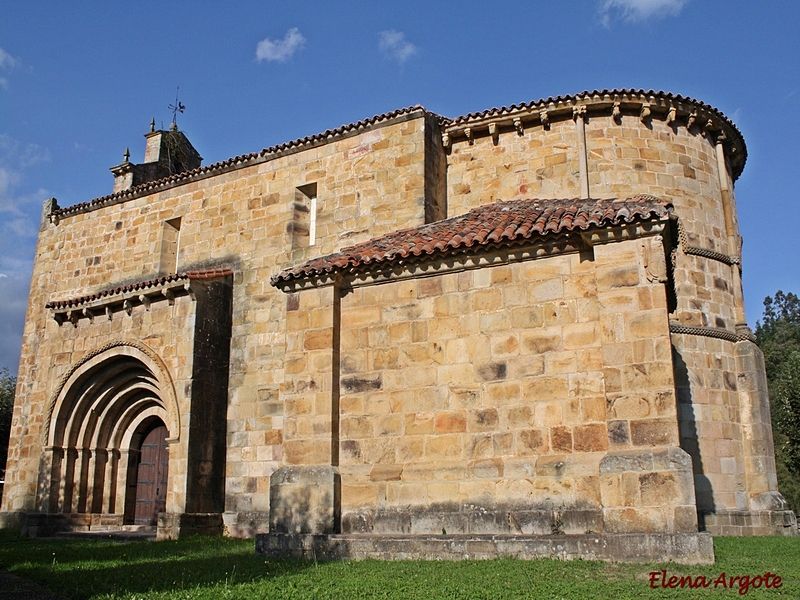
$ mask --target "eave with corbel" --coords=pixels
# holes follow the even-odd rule
[[[652,119],[661,119],[672,127],[684,127],[692,133],[708,135],[713,143],[721,142],[732,168],[734,179],[738,178],[744,166],[747,153],[743,137],[734,124],[718,110],[697,100],[663,92],[627,90],[606,90],[543,100],[509,107],[495,108],[479,113],[473,113],[451,120],[444,118],[441,122],[443,145],[448,152],[455,143],[465,142],[471,145],[480,137],[490,137],[496,146],[499,142],[501,133],[513,133],[522,137],[527,129],[539,127],[547,130],[557,121],[580,119],[610,115],[616,124],[621,124],[624,117],[635,118],[647,126]]]
[[[193,282],[229,276],[233,273],[231,269],[224,268],[199,271],[191,271],[173,274],[153,279],[119,286],[103,290],[96,293],[63,300],[50,301],[45,305],[51,316],[60,326],[67,322],[76,327],[81,319],[88,319],[91,324],[97,317],[112,320],[115,314],[122,313],[131,316],[135,307],[143,307],[145,311],[150,311],[152,303],[167,302],[171,307],[177,298],[186,296],[195,301]]]

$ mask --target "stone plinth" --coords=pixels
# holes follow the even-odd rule
[[[545,535],[338,535],[282,534],[270,533],[256,536],[256,552],[271,558],[289,558],[313,560],[369,559],[392,560],[437,560],[490,559],[504,557],[523,559],[548,558],[598,560],[614,562],[676,562],[682,564],[714,564],[713,538],[707,533],[650,534],[646,533],[623,534]]]

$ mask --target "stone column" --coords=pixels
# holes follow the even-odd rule
[[[587,153],[585,129],[586,105],[573,106],[573,116],[576,126],[577,141],[578,159],[579,159],[580,197],[584,199],[590,198],[589,191],[588,160]]]
[[[732,286],[735,305],[735,317],[737,330],[748,330],[746,322],[741,274],[741,255],[738,241],[739,237],[733,219],[733,209],[730,190],[728,173],[723,144],[725,140],[724,134],[720,134],[717,138],[715,146],[720,190],[727,240],[727,254],[737,259],[739,264],[731,264]]]

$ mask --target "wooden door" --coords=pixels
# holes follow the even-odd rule
[[[159,512],[164,512],[166,507],[166,492],[168,473],[168,450],[166,441],[167,433],[166,427],[162,425],[155,428],[148,433],[141,446],[137,477],[135,513],[134,524],[139,525],[157,525],[157,517]]]

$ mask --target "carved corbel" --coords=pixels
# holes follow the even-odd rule
[[[545,129],[549,129],[550,123],[549,115],[547,110],[546,109],[542,109],[539,113],[540,120],[542,124],[542,125]]]
[[[687,130],[691,129],[691,128],[695,123],[698,117],[697,111],[693,111],[689,116],[687,122]]]
[[[139,300],[144,306],[146,311],[150,311],[150,306],[151,302],[150,298],[143,294],[139,296]]]
[[[72,323],[75,328],[77,328],[79,319],[80,319],[81,314],[79,311],[75,310],[71,310],[68,314],[68,320]]]
[[[113,317],[113,313],[112,309],[110,305],[105,306],[105,313],[109,321],[111,321]]]
[[[474,145],[474,141],[473,134],[471,127],[468,127],[464,129],[464,133],[468,141],[469,145]]]
[[[445,132],[442,135],[442,142],[443,146],[446,150],[450,148],[452,143],[451,138],[449,133]]]
[[[82,311],[83,316],[84,316],[89,319],[90,323],[93,323],[94,315],[90,309],[89,307],[85,307]]]
[[[173,306],[175,302],[175,297],[174,292],[170,289],[165,289],[161,292],[167,300],[169,305]]]
[[[671,106],[668,112],[666,121],[668,125],[671,125],[677,121],[677,111],[676,107],[672,106]]]
[[[126,313],[129,317],[132,313],[133,305],[131,298],[128,298],[124,300],[123,304],[123,308]]]
[[[196,301],[196,296],[194,290],[191,285],[191,282],[188,282],[184,284],[184,288],[190,297],[192,301]]]
[[[497,123],[489,123],[489,133],[493,141],[493,145],[497,145],[499,141],[499,128]]]
[[[612,110],[612,119],[618,124],[620,124],[622,119],[621,109],[621,105],[619,101],[615,101],[613,105]]]
[[[519,136],[523,136],[524,134],[524,127],[521,118],[518,117],[513,120],[513,124],[516,131]]]
[[[54,312],[53,315],[54,320],[56,321],[59,326],[59,327],[67,320],[67,316],[66,313],[60,312]]]
[[[711,133],[712,132],[716,129],[716,126],[713,120],[714,119],[709,118],[705,124],[704,129],[705,127],[705,130]]]
[[[649,103],[643,103],[640,112],[640,121],[643,123],[647,123],[651,116],[651,111]]]

